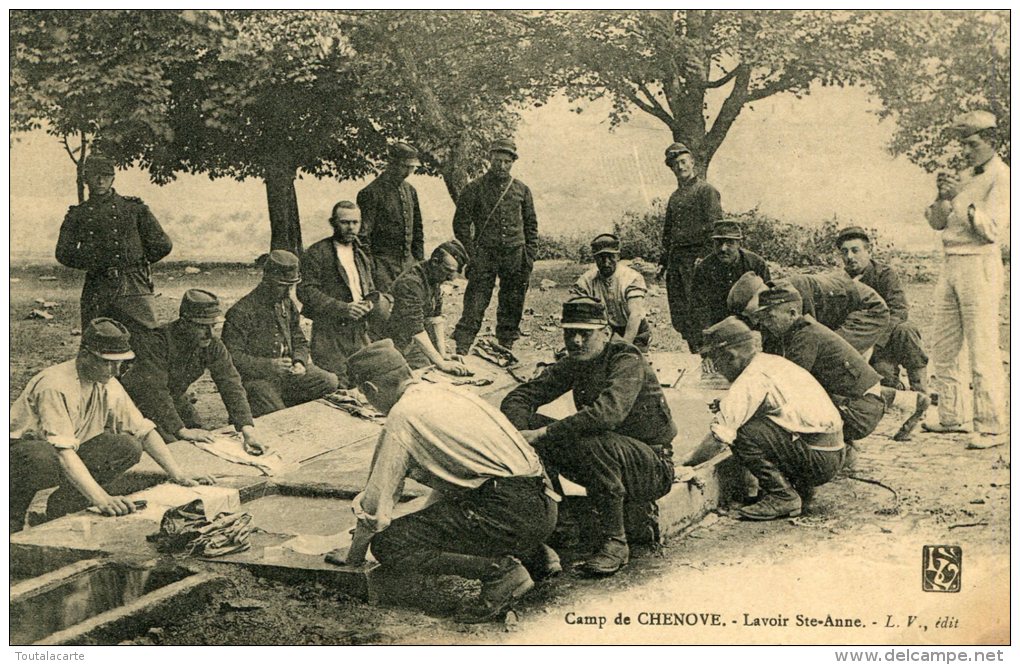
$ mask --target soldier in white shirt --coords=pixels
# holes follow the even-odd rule
[[[592,298],[600,301],[604,304],[611,329],[617,335],[647,353],[651,337],[651,330],[646,318],[645,301],[647,290],[645,280],[641,274],[628,266],[620,264],[620,239],[612,234],[601,234],[592,240],[591,249],[596,265],[581,275],[571,289],[573,295]]]

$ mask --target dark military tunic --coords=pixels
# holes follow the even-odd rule
[[[860,353],[864,353],[870,348],[884,344],[888,338],[889,310],[881,296],[868,286],[852,279],[843,272],[810,275],[794,274],[788,279],[801,295],[803,302],[803,313],[812,315],[817,321],[834,331]]]
[[[56,258],[62,265],[87,271],[81,298],[82,327],[98,316],[109,316],[133,327],[153,328],[157,325],[150,265],[170,254],[172,243],[146,205],[138,197],[124,197],[111,190],[106,196],[92,196],[83,203],[70,207],[61,227],[56,248]]]
[[[357,202],[362,214],[362,227],[359,235],[363,248],[372,260],[376,288],[388,293],[391,282],[415,261],[424,259],[424,238],[422,216],[415,188],[404,180],[398,182],[390,175],[382,174],[358,193]]]
[[[120,380],[143,415],[154,421],[165,439],[174,440],[180,428],[201,426],[186,394],[188,388],[208,370],[221,396],[231,424],[237,429],[253,424],[252,415],[241,379],[223,342],[215,337],[207,347],[200,347],[183,334],[182,324],[180,320],[132,337],[131,343],[137,359]]]
[[[920,331],[914,323],[909,321],[909,307],[905,292],[895,271],[889,265],[872,261],[868,268],[857,278],[860,282],[874,289],[886,302],[890,312],[890,326],[888,342],[875,348],[871,363],[883,376],[883,382],[887,385],[896,386],[898,382],[899,365],[904,366],[909,372],[927,368],[928,356],[923,347]]]
[[[700,332],[730,316],[727,306],[727,297],[734,283],[746,272],[754,272],[766,282],[771,280],[769,269],[764,259],[756,253],[741,248],[739,259],[730,266],[720,260],[718,252],[711,253],[695,268],[692,283],[692,315],[699,334],[695,336],[695,343],[700,345]]]
[[[392,286],[391,291],[394,299],[392,312],[387,325],[387,336],[393,340],[395,347],[407,357],[417,360],[412,365],[420,364],[421,354],[415,353],[413,337],[426,330],[426,320],[442,316],[443,297],[441,284],[432,284],[428,278],[428,260],[420,262],[399,276]]]

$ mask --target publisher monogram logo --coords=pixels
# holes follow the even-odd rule
[[[961,546],[936,545],[924,545],[923,549],[922,572],[923,570],[922,587],[923,591],[930,592],[959,592],[961,587],[962,563],[962,550]]]

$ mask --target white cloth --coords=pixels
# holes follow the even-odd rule
[[[608,280],[603,278],[596,267],[591,268],[580,276],[570,292],[575,295],[591,297],[600,300],[606,307],[608,320],[611,326],[619,328],[626,327],[629,317],[628,301],[638,298],[644,298],[647,293],[646,283],[642,275],[628,266],[618,264],[615,272]]]
[[[355,261],[354,248],[353,244],[344,244],[334,241],[334,245],[340,266],[346,274],[348,284],[350,288],[354,302],[360,302],[364,297],[362,285]]]
[[[105,384],[79,379],[75,359],[45,369],[33,377],[11,407],[10,414],[10,439],[28,438],[47,441],[56,447],[77,450],[80,444],[106,431],[127,434],[140,438],[155,428],[155,424],[141,414],[117,379],[112,378]]]
[[[756,415],[759,411],[786,431],[803,434],[836,434],[842,432],[842,420],[838,411],[821,385],[803,368],[779,356],[759,352],[732,384],[719,403],[719,409],[711,426],[712,434],[723,443],[731,444],[735,441],[738,429]]]
[[[1008,238],[1010,222],[1010,170],[997,155],[983,165],[981,174],[975,176],[974,169],[969,169],[960,174],[961,184],[957,196],[951,201],[937,201],[927,209],[926,217],[933,228],[942,231],[942,241],[946,255],[982,254],[1000,256],[998,242],[1004,238]],[[975,208],[973,224],[969,219],[968,210],[972,204]]]

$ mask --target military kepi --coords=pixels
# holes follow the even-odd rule
[[[703,341],[698,353],[704,356],[752,339],[755,334],[745,323],[735,316],[730,316],[703,331],[702,335]]]
[[[401,368],[410,373],[408,366],[402,354],[395,347],[391,339],[387,338],[372,343],[359,350],[348,358],[348,375],[354,385],[359,385],[376,377]]]
[[[263,265],[264,279],[280,284],[298,284],[301,280],[300,275],[299,260],[297,256],[287,250],[273,250],[268,254]]]
[[[783,304],[793,302],[802,302],[802,298],[798,290],[789,283],[778,283],[759,294],[758,306],[760,311]]]
[[[599,300],[588,297],[575,297],[565,302],[562,308],[561,327],[579,329],[601,329],[607,325],[607,320],[605,308]]]
[[[210,291],[198,289],[190,289],[185,292],[180,305],[179,314],[180,318],[194,323],[210,325],[225,321],[218,297]]]
[[[681,154],[690,154],[690,150],[682,143],[673,143],[665,149],[665,161],[667,165],[671,165]]]
[[[437,247],[455,259],[458,263],[458,270],[462,270],[469,260],[468,254],[464,246],[459,240],[454,239],[442,243]]]
[[[870,243],[870,238],[867,232],[861,226],[851,226],[843,229],[837,234],[836,243],[837,248],[845,241],[853,239],[860,239]]]
[[[961,138],[965,138],[983,130],[995,128],[997,124],[995,115],[987,111],[978,110],[966,113],[956,117],[953,123],[952,130]]]
[[[491,152],[501,152],[509,154],[516,160],[518,157],[516,144],[510,139],[499,139],[491,143],[489,150]]]
[[[83,170],[83,175],[107,175],[111,176],[115,175],[115,166],[112,160],[102,155],[94,154],[87,158]]]
[[[106,360],[128,360],[133,359],[135,355],[130,346],[130,334],[124,325],[113,319],[105,317],[101,317],[92,320],[86,327],[82,334],[81,347]]]
[[[720,220],[713,223],[712,239],[725,239],[742,240],[743,236],[740,224],[735,220]]]
[[[620,254],[620,239],[615,235],[606,233],[596,236],[591,243],[591,249],[593,257],[605,253]]]
[[[390,159],[392,162],[399,163],[410,166],[420,166],[421,164],[418,151],[415,147],[408,143],[402,142],[397,142],[390,147]]]

